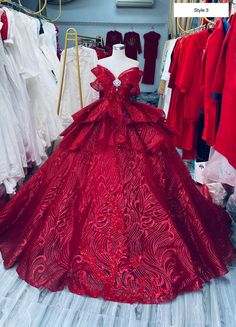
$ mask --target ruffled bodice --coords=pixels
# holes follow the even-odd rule
[[[103,145],[109,144],[126,145],[133,149],[154,148],[163,138],[168,138],[172,133],[165,124],[165,115],[162,110],[146,104],[133,101],[132,97],[140,93],[139,83],[142,73],[137,66],[124,71],[116,78],[110,70],[98,64],[92,71],[96,78],[95,82],[90,83],[92,87],[101,94],[100,99],[76,113],[73,117],[74,122],[61,134],[65,137],[61,144],[73,150],[79,147],[86,141],[91,132],[95,132],[94,125],[99,125],[96,130],[99,134],[98,138]],[[156,131],[160,131],[160,137],[152,140],[150,133],[140,137],[139,124],[144,123],[151,123]]]
[[[95,90],[103,93],[104,98],[112,102],[117,102],[121,103],[127,100],[131,97],[140,94],[139,82],[141,78],[142,74],[138,67],[134,67],[126,70],[121,73],[117,78],[114,75],[110,70],[105,67],[99,65],[92,70],[92,71],[97,78],[91,85]]]

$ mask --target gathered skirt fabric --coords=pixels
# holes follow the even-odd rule
[[[158,303],[170,301],[182,292],[198,290],[210,279],[227,273],[227,265],[234,257],[235,251],[230,241],[230,218],[223,210],[201,195],[191,178],[184,164],[172,144],[172,132],[167,128],[162,110],[144,104],[126,100],[115,105],[114,100],[101,99],[80,111],[74,115],[74,122],[63,134],[64,138],[58,148],[31,179],[21,189],[0,213],[0,245],[5,267],[9,268],[17,264],[17,271],[20,277],[33,286],[46,288],[52,291],[60,291],[67,285],[69,290],[77,294],[103,298],[107,300],[131,303]]]

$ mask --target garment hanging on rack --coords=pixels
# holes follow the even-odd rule
[[[48,22],[44,21],[42,21],[42,28],[43,26],[44,33],[39,35],[39,44],[40,48],[44,55],[45,56],[48,67],[49,70],[53,71],[53,74],[55,74],[56,81],[59,81],[60,77],[59,71],[60,67],[57,54],[57,31],[54,25]]]
[[[178,40],[175,47],[173,55],[173,60],[170,69],[170,80],[169,85],[172,89],[171,100],[167,120],[170,127],[177,133],[176,142],[176,146],[183,149],[183,158],[191,160],[196,158],[197,130],[200,113],[203,108],[202,72],[203,61],[202,59],[207,40],[210,34],[211,30],[204,30]]]
[[[24,167],[27,167],[27,161],[25,151],[24,143],[26,135],[22,134],[22,130],[16,114],[17,107],[13,106],[18,104],[12,101],[12,96],[16,101],[15,97],[14,90],[9,82],[8,75],[10,66],[7,71],[4,49],[1,38],[0,41],[0,73],[1,77],[0,90],[0,147],[1,151],[0,164],[0,183],[5,185],[7,193],[13,193],[16,185],[19,180],[24,177]]]
[[[142,53],[142,49],[141,45],[140,38],[139,34],[135,32],[127,32],[124,36],[125,52],[126,56],[132,59],[137,60],[137,54],[138,54]]]
[[[123,43],[123,37],[121,33],[115,30],[113,31],[111,31],[107,32],[106,39],[106,46],[110,48],[114,47],[113,46],[113,45]]]
[[[0,178],[0,184],[5,184],[7,193],[13,193],[18,182],[26,176],[27,168],[33,164],[40,165],[46,157],[45,146],[50,145],[53,138],[52,131],[54,127],[56,131],[54,135],[56,139],[62,128],[57,129],[60,124],[59,119],[53,112],[56,108],[55,104],[52,105],[53,98],[52,85],[55,89],[55,101],[57,98],[55,76],[53,78],[53,82],[49,86],[50,80],[47,75],[42,73],[47,71],[51,73],[52,67],[49,62],[47,53],[47,58],[40,48],[40,42],[39,38],[44,36],[38,34],[39,21],[16,11],[4,7],[0,9],[1,14],[6,12],[5,20],[1,24],[4,31],[1,35],[5,41],[1,45],[1,61],[2,65],[1,80],[1,85],[5,91],[2,95],[2,101],[6,102],[0,106],[6,110],[2,117],[0,124],[5,124],[2,128],[2,133],[7,130],[8,136],[1,135]],[[50,45],[44,40],[41,44],[45,50],[45,44]],[[31,93],[31,84],[35,89],[35,94]],[[40,133],[40,125],[47,133]],[[4,27],[7,17],[7,28]],[[48,95],[44,90],[48,88]],[[33,43],[35,37],[38,41]]]
[[[13,42],[8,39],[8,35],[9,29],[5,30],[4,46],[1,39],[1,59],[3,66],[1,76],[1,85],[5,88],[4,97],[8,104],[2,107],[6,111],[4,115],[6,118],[0,121],[3,134],[6,127],[10,135],[7,137],[2,134],[2,141],[0,161],[0,184],[4,184],[6,188],[6,192],[10,194],[14,192],[17,182],[24,178],[25,174],[24,170],[30,162],[41,163],[41,158],[46,156],[41,143],[37,135],[32,112],[31,105],[25,83],[22,77],[18,72],[18,69],[14,60],[9,52],[9,46],[12,46]],[[9,18],[9,22],[8,26],[10,27],[13,22]],[[12,131],[12,127],[16,134],[16,139]],[[4,146],[6,147],[6,151],[4,151]],[[11,17],[8,14],[7,18]]]
[[[204,95],[204,129],[202,137],[212,147],[215,143],[216,134],[219,122],[220,116],[221,95],[213,94],[214,88],[214,80],[216,69],[224,39],[228,28],[228,24],[226,20],[219,19],[217,22],[215,29],[209,37],[207,42],[206,47],[204,58],[204,71],[203,75]]]
[[[8,31],[8,22],[7,15],[5,10],[1,10],[1,21],[0,19],[1,25],[0,29],[1,31],[1,37],[3,41],[7,39]]]
[[[57,79],[54,70],[54,66],[50,62],[51,58],[47,58],[40,48],[41,38],[44,38],[43,34],[39,35],[40,21],[18,12],[14,12],[15,23],[12,27],[14,30],[14,42],[13,46],[9,48],[19,70],[19,72],[25,80],[31,101],[38,134],[44,146],[45,147],[49,147],[52,141],[56,140],[62,129],[61,121],[56,112],[57,106]],[[56,60],[55,65],[59,65],[59,61],[55,56]]]
[[[162,99],[162,107],[167,117],[169,108],[171,97],[172,89],[168,87],[170,77],[169,68],[170,70],[171,59],[172,53],[174,48],[177,41],[177,39],[174,39],[166,41],[165,48],[165,54],[163,60],[163,69],[161,75],[161,80],[165,82],[163,90]]]
[[[236,121],[235,106],[235,100],[236,102],[235,93],[236,86],[235,79],[235,49],[236,45],[235,41],[236,37],[236,15],[234,14],[231,19],[230,23],[230,27],[224,39],[216,71],[212,88],[214,95],[221,99],[221,110],[220,121],[213,150],[205,169],[202,174],[209,180],[228,184],[236,187],[236,152],[235,139],[236,135],[235,130]]]
[[[68,48],[67,51],[67,56],[64,85],[63,89],[60,114],[63,122],[63,126],[66,127],[72,122],[72,115],[77,111],[81,109],[80,99],[80,95],[78,89],[78,72],[76,58],[76,48]],[[86,106],[95,101],[99,98],[98,93],[89,85],[94,79],[93,75],[90,70],[96,66],[98,61],[96,51],[93,49],[80,46],[79,51],[80,74],[82,85],[82,89],[83,105]],[[64,50],[61,57],[61,69],[62,71],[64,56]]]
[[[57,52],[57,56],[60,61],[62,51],[59,45],[59,28],[56,24],[55,26],[56,32],[56,38]]]
[[[151,32],[145,34],[144,37],[144,59],[145,57],[144,72],[142,82],[142,83],[147,84],[154,84],[155,76],[156,62],[158,54],[158,48],[160,36],[161,35],[153,31],[149,31]]]
[[[216,93],[222,94],[222,99],[221,114],[219,126],[216,137],[214,148],[220,153],[227,158],[227,159],[232,167],[236,168],[236,142],[235,144],[236,136],[236,113],[235,109],[236,95],[236,81],[235,77],[236,69],[236,59],[235,55],[236,43],[236,15],[234,14],[231,20],[229,30],[226,36],[222,47],[221,52],[216,71],[215,78],[216,82],[214,85],[215,89],[213,90],[215,94]]]

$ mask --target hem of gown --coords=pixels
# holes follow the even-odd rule
[[[222,271],[205,278],[197,277],[188,284],[198,283],[198,286],[191,286],[189,285],[175,292],[172,291],[171,295],[167,296],[163,295],[162,299],[155,299],[155,297],[147,298],[144,296],[134,296],[131,300],[128,295],[127,297],[121,296],[123,297],[114,296],[110,295],[104,296],[100,294],[96,294],[96,295],[91,292],[87,291],[83,291],[78,289],[75,290],[70,284],[71,283],[64,282],[61,287],[54,289],[49,286],[41,285],[37,285],[37,286],[33,283],[26,277],[21,276],[21,274],[18,270],[18,266],[16,269],[18,276],[28,284],[36,288],[41,288],[49,290],[51,292],[56,292],[63,291],[67,287],[69,291],[80,296],[85,296],[93,298],[98,298],[108,301],[123,303],[132,304],[157,304],[166,303],[174,300],[180,295],[186,293],[194,292],[202,290],[204,285],[212,280],[212,279],[221,277],[227,274],[229,271],[227,267],[236,257],[234,253],[231,258],[227,260],[225,264],[226,266],[225,270]],[[4,257],[3,262],[5,268],[7,269],[4,263]]]

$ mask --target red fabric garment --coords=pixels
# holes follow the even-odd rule
[[[106,46],[110,48],[114,47],[113,46],[113,45],[123,43],[123,38],[121,33],[117,31],[109,31],[108,33],[107,31],[106,40]]]
[[[3,25],[1,29],[1,37],[3,41],[6,40],[7,40],[8,36],[8,20],[6,12],[5,13],[4,9],[1,15],[1,22]]]
[[[108,56],[106,54],[105,51],[101,50],[101,49],[96,47],[92,47],[92,49],[94,49],[96,51],[98,59],[99,60]]]
[[[172,143],[172,133],[166,125],[163,111],[155,107],[130,100],[131,96],[139,93],[139,81],[142,75],[137,67],[129,69],[120,74],[118,78],[121,83],[119,87],[114,85],[115,76],[107,69],[98,65],[93,71],[97,78],[91,85],[96,91],[103,91],[104,97],[75,114],[74,121],[63,133],[64,138],[57,149],[37,172],[20,190],[0,214],[0,245],[5,267],[9,268],[18,263],[17,271],[20,277],[35,287],[45,287],[52,291],[62,290],[66,286],[74,293],[96,297],[102,297],[107,300],[132,303],[157,303],[171,301],[181,292],[199,290],[204,283],[215,277],[227,274],[227,265],[235,255],[235,251],[230,241],[230,218],[223,210],[204,198],[199,192]]]
[[[161,35],[153,31],[149,32],[144,35],[144,59],[145,57],[144,72],[142,82],[142,83],[147,84],[154,84],[155,76],[156,62],[158,54],[158,48],[160,36]]]
[[[204,129],[202,137],[210,146],[213,146],[215,142],[219,113],[219,100],[212,98],[213,84],[216,69],[225,35],[224,30],[222,19],[219,19],[215,28],[213,32],[209,37],[207,42],[205,54],[204,59],[204,73],[203,80],[204,86]]]
[[[135,32],[129,32],[124,35],[124,39],[125,49],[126,56],[132,59],[137,60],[137,54],[140,54],[142,51],[141,45],[140,38],[139,34]]]
[[[226,157],[231,165],[236,169],[236,142],[235,144],[236,136],[236,112],[235,108],[236,98],[236,58],[235,54],[236,44],[236,15],[233,15],[230,28],[225,37],[221,52],[216,71],[214,83],[214,88],[213,92],[222,93],[222,97],[221,114],[219,126],[217,133],[215,144],[215,149]]]
[[[167,120],[168,124],[176,133],[176,146],[181,149],[183,149],[183,159],[196,159],[197,131],[200,113],[203,108],[202,72],[203,66],[203,55],[207,40],[210,35],[208,29],[180,39],[174,50],[173,61],[170,72],[171,73],[169,86],[173,89]]]

